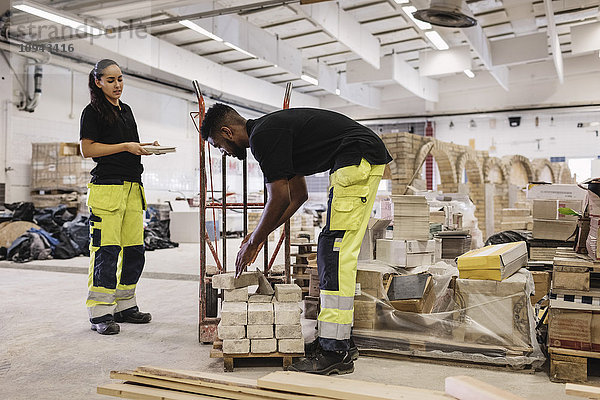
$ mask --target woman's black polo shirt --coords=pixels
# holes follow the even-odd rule
[[[90,103],[85,107],[82,113],[80,123],[80,139],[90,139],[96,142],[107,144],[115,144],[127,142],[139,142],[139,137],[135,120],[131,109],[127,104],[120,102],[121,107],[113,106],[117,116],[115,123],[109,125],[102,121],[99,113]],[[143,167],[141,163],[141,156],[135,155],[128,152],[122,152],[110,155],[92,158],[98,164],[91,172],[93,182],[101,180],[124,180],[134,182],[141,182],[141,175],[143,171]]]

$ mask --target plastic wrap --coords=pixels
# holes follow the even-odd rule
[[[353,332],[354,339],[359,349],[384,353],[392,353],[432,358],[511,366],[515,368],[540,367],[545,359],[536,339],[534,310],[530,301],[530,295],[535,290],[531,272],[523,269],[501,282],[479,280],[455,279],[448,290],[447,285],[457,273],[452,265],[439,263],[420,272],[429,272],[434,279],[434,293],[436,300],[433,314],[421,314],[396,310],[388,299],[382,284],[380,299],[365,293],[355,299],[355,309],[360,308],[359,318],[374,318],[373,329],[357,329],[355,310],[355,328]],[[372,315],[364,312],[370,308]]]

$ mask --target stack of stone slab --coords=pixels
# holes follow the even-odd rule
[[[223,354],[254,354],[258,355],[278,352],[298,354],[304,352],[304,343],[300,321],[301,309],[299,305],[302,293],[300,287],[294,284],[275,284],[275,295],[248,294],[248,286],[259,284],[257,274],[248,271],[235,280],[233,273],[220,274],[213,277],[212,287],[223,290],[223,301],[221,311],[221,320],[218,326],[218,336],[223,342]]]

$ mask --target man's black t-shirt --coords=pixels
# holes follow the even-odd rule
[[[254,120],[248,120],[246,125],[249,138],[250,148],[255,158],[259,163],[267,183],[284,178],[289,179],[296,175],[306,176],[329,170],[334,171],[345,166],[358,165],[363,157],[372,165],[388,164],[392,159],[382,140],[370,129],[341,114],[328,110],[305,108],[292,108],[271,113]]]
[[[139,137],[135,120],[131,108],[126,104],[120,102],[121,107],[113,106],[117,116],[115,123],[109,125],[102,121],[101,117],[98,111],[90,104],[85,107],[82,113],[80,123],[80,139],[90,139],[94,141],[106,144],[115,144],[127,142],[139,142]],[[110,180],[114,179],[123,180],[134,182],[141,182],[141,175],[143,171],[143,167],[141,163],[141,156],[135,155],[128,152],[121,152],[111,155],[92,158],[98,164],[91,172],[92,178],[92,182],[100,180]]]

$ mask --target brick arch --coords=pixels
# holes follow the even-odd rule
[[[431,140],[420,148],[415,159],[414,169],[418,168],[431,148],[431,153],[437,164],[440,172],[442,185],[447,184],[457,184],[457,179],[455,165],[451,156],[439,141],[435,140]],[[449,178],[451,181],[447,182]]]
[[[514,165],[521,165],[524,169],[526,173],[526,181],[530,182],[535,180],[534,170],[532,165],[528,158],[521,155],[515,155],[511,156],[507,156],[503,157],[503,161],[507,164],[507,168],[509,172],[508,181],[513,183],[513,177],[511,176],[513,172],[512,170]]]
[[[534,167],[535,179],[537,181],[542,181],[541,175],[544,169],[548,168],[551,173],[552,178],[550,183],[557,183],[557,176],[554,169],[552,163],[547,159],[543,158],[533,159],[532,163],[533,169]]]
[[[490,176],[491,172],[494,168],[498,168],[500,170],[502,178],[502,183],[506,182],[509,175],[509,171],[507,166],[505,162],[501,159],[496,157],[490,157],[485,160],[483,169],[483,173],[485,182],[490,183]]]
[[[459,155],[457,159],[456,167],[457,177],[457,181],[460,182],[463,168],[466,169],[468,181],[475,184],[480,184],[484,182],[482,168],[481,163],[479,159],[476,155],[471,152],[467,151]]]
[[[554,176],[557,176],[558,183],[574,183],[573,175],[569,168],[567,162],[563,162],[558,164],[558,173]]]

